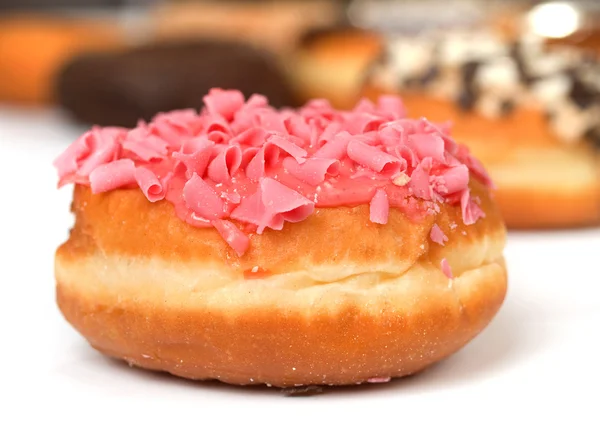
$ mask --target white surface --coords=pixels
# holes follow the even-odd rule
[[[220,384],[191,383],[170,376],[140,371],[100,356],[64,322],[54,303],[53,251],[65,239],[72,220],[69,213],[70,189],[55,191],[56,176],[50,161],[80,133],[56,112],[15,111],[0,107],[0,182],[3,194],[0,198],[0,327],[2,339],[0,361],[4,374],[0,382],[0,430],[27,429],[26,425],[48,426],[58,425],[63,429],[168,429],[224,429],[235,428],[320,429],[340,426],[345,428],[422,429],[431,426],[467,429],[525,429],[525,423],[539,429],[549,424],[575,430],[600,429],[598,414],[600,379],[600,229],[539,233],[511,234],[506,252],[510,278],[509,296],[499,315],[481,335],[458,354],[418,376],[385,384],[327,391],[322,395],[304,398],[283,397],[276,389],[236,388]]]

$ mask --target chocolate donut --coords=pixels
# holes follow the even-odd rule
[[[160,112],[189,108],[202,109],[202,98],[212,87],[237,88],[247,97],[255,93],[265,94],[272,105],[278,107],[294,105],[293,93],[274,59],[266,53],[243,44],[221,41],[202,40],[177,43],[165,43],[145,46],[119,53],[85,55],[75,58],[61,71],[56,84],[57,97],[61,105],[80,121],[99,125],[134,126],[140,119],[149,120]]]

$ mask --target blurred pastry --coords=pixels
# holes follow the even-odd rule
[[[485,164],[497,186],[496,197],[508,226],[515,228],[562,227],[597,223],[600,218],[600,176],[597,150],[600,145],[600,64],[592,57],[574,49],[549,49],[537,38],[527,37],[514,43],[489,32],[466,33],[447,32],[412,38],[396,38],[388,42],[385,56],[374,65],[367,78],[363,93],[371,97],[390,92],[401,94],[410,116],[424,116],[437,123],[450,120],[453,135],[457,140],[467,143],[476,156]]]
[[[158,40],[176,40],[194,38],[214,38],[241,41],[278,53],[284,53],[292,49],[299,38],[307,29],[319,26],[334,25],[343,15],[343,9],[338,2],[319,0],[258,1],[252,2],[236,0],[230,1],[213,1],[198,2],[168,2],[160,5],[150,14],[154,36]]]
[[[62,18],[51,16],[9,15],[0,19],[0,101],[28,103],[46,103],[52,101],[53,80],[65,61],[83,51],[98,51],[113,50],[123,46],[125,42],[120,29],[105,21],[79,18],[75,19]]]
[[[268,53],[240,43],[212,40],[196,41],[164,43],[139,47],[123,52],[80,56],[69,63],[62,71],[57,81],[57,97],[61,105],[80,121],[100,125],[135,126],[139,119],[149,120],[160,112],[189,108],[198,109],[202,107],[202,98],[212,87],[237,88],[247,97],[255,93],[265,94],[275,107],[295,105],[294,96],[279,65]]]
[[[334,107],[341,109],[349,109],[358,101],[362,82],[367,69],[383,50],[383,41],[379,33],[346,26],[317,29],[307,32],[299,42],[289,68],[290,74],[298,93],[304,101],[315,98],[324,98],[329,100]]]

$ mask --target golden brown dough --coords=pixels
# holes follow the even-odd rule
[[[504,224],[486,189],[473,181],[473,194],[479,197],[487,217],[470,226],[463,225],[460,207],[443,205],[440,213],[415,222],[394,208],[386,225],[370,223],[368,205],[318,209],[307,220],[251,237],[251,247],[242,258],[236,256],[214,229],[193,228],[176,217],[169,202],[149,203],[139,190],[118,190],[95,195],[85,186],[76,186],[72,208],[77,219],[68,241],[56,253],[57,298],[62,314],[98,350],[144,368],[161,370],[192,379],[216,379],[233,384],[266,384],[282,387],[315,384],[355,384],[374,378],[398,377],[414,373],[460,349],[489,323],[504,299],[507,280],[502,252],[505,239]],[[444,247],[430,240],[429,232],[436,222],[450,238]],[[447,258],[455,277],[452,281],[441,272],[440,259]]]

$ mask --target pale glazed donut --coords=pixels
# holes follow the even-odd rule
[[[379,94],[395,93],[401,95],[409,114],[416,117],[424,116],[432,121],[450,121],[453,135],[458,142],[464,142],[485,165],[498,188],[496,198],[508,228],[550,228],[597,224],[600,220],[600,62],[574,49],[547,49],[537,40],[525,37],[517,43],[513,43],[490,31],[423,34],[420,38],[397,38],[389,40],[386,55],[374,65],[367,78],[362,95],[375,99]]]
[[[151,124],[132,129],[92,129],[73,144],[55,161],[62,183],[76,182],[72,208],[76,220],[68,241],[56,251],[57,304],[66,318],[97,350],[137,366],[166,372],[192,379],[215,379],[234,384],[264,384],[282,387],[319,384],[342,385],[383,381],[415,373],[459,350],[488,324],[503,302],[507,281],[503,255],[505,228],[489,192],[490,181],[480,164],[442,130],[428,122],[404,119],[401,103],[393,98],[382,98],[377,106],[364,102],[351,112],[334,111],[324,102],[314,102],[297,111],[275,111],[258,95],[245,102],[239,92],[213,90],[206,99],[203,113],[179,112],[158,116]]]
[[[297,47],[290,56],[288,72],[291,82],[295,85],[299,98],[305,101],[316,98],[325,98],[337,109],[351,109],[360,97],[360,93],[366,71],[372,63],[380,54],[383,49],[383,38],[377,33],[350,27],[332,27],[321,29],[315,29],[306,33],[298,42]]]

